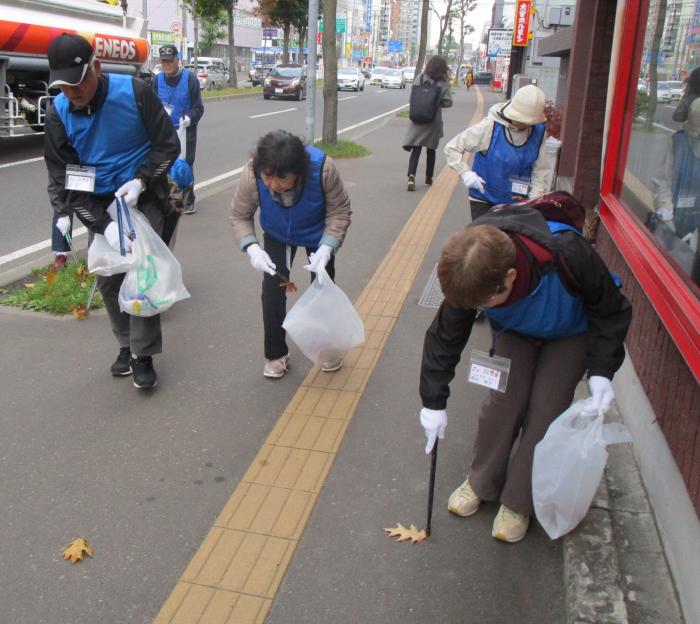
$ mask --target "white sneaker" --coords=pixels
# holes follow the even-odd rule
[[[338,370],[342,367],[343,363],[343,359],[341,357],[337,357],[324,362],[322,362],[320,366],[322,372],[334,372]]]
[[[282,378],[287,371],[289,364],[289,355],[286,355],[281,358],[273,360],[267,360],[265,364],[263,373],[266,378]]]
[[[529,518],[511,510],[502,504],[493,524],[492,535],[496,539],[510,543],[514,543],[523,539],[527,532],[530,520]]]
[[[472,488],[467,480],[454,491],[453,491],[448,500],[448,510],[453,513],[460,516],[465,517],[472,515],[478,510],[481,501]]]

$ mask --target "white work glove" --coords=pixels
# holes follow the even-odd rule
[[[111,221],[104,231],[104,236],[110,246],[118,252],[120,252],[119,233],[119,229],[117,223]],[[132,242],[125,234],[123,240],[125,252],[127,253],[131,252]]]
[[[603,414],[608,411],[614,399],[614,390],[611,381],[605,377],[599,376],[591,376],[588,383],[591,395],[581,413],[587,416],[597,416],[600,410]]]
[[[57,229],[61,232],[61,235],[65,237],[69,231],[71,227],[71,222],[69,216],[62,216],[57,220],[55,225]]]
[[[179,119],[179,127],[188,128],[191,124],[191,120],[189,116],[186,115]]]
[[[256,270],[274,275],[276,266],[272,261],[269,255],[256,243],[254,243],[245,248],[250,258],[251,264]]]
[[[144,189],[143,182],[139,179],[132,179],[124,184],[116,191],[115,195],[124,197],[128,207],[131,209],[136,207],[140,195]]]
[[[462,182],[467,189],[474,188],[480,192],[484,194],[484,180],[478,175],[472,171],[468,170],[459,175]]]
[[[320,267],[324,269],[330,260],[333,251],[332,247],[326,244],[322,244],[318,249],[309,256],[309,264],[302,266],[305,270],[317,273],[316,277],[319,285],[322,285],[322,278],[320,273],[318,273]]]
[[[423,407],[420,413],[420,422],[424,429],[427,441],[424,453],[429,454],[432,450],[437,438],[444,439],[445,430],[447,425],[447,415],[446,410],[435,410]]]

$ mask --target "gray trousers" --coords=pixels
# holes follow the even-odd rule
[[[476,494],[483,500],[497,500],[510,509],[528,517],[533,516],[532,487],[532,465],[535,446],[544,436],[549,425],[571,404],[576,386],[585,372],[586,334],[547,342],[528,339],[513,333],[505,333],[498,338],[496,354],[512,360],[506,393],[491,391],[481,408],[472,461],[469,471],[469,481]],[[519,436],[519,442],[514,452],[513,447]]]
[[[109,276],[97,276],[97,282],[98,288],[103,297],[113,333],[117,339],[120,348],[130,348],[132,356],[144,356],[157,354],[162,352],[162,338],[160,320],[160,315],[145,317],[132,316],[119,310],[118,295],[125,273]],[[137,207],[146,216],[154,230],[161,236],[164,219],[163,213],[155,202],[142,205]]]

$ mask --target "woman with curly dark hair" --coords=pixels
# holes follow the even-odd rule
[[[424,72],[414,79],[414,86],[424,83],[435,84],[441,89],[440,105],[433,120],[427,123],[416,123],[409,120],[409,126],[403,145],[404,150],[411,152],[409,161],[407,190],[415,191],[415,178],[422,146],[426,147],[427,155],[425,185],[432,185],[435,164],[436,152],[440,138],[444,137],[441,109],[451,107],[453,103],[449,82],[449,69],[445,59],[439,56],[434,56],[428,60]]]

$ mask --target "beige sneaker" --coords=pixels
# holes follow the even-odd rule
[[[530,520],[529,518],[511,510],[502,504],[494,521],[492,531],[492,536],[497,539],[505,542],[514,543],[523,539],[527,532]]]
[[[454,491],[453,491],[448,500],[448,510],[453,513],[460,516],[465,517],[472,515],[478,510],[481,501],[472,488],[467,480]]]
[[[282,378],[287,371],[289,364],[289,355],[286,355],[281,358],[273,360],[267,360],[265,364],[263,373],[266,378]]]
[[[341,357],[337,357],[321,363],[320,367],[322,372],[334,372],[338,370],[342,367],[343,363],[343,359]]]

